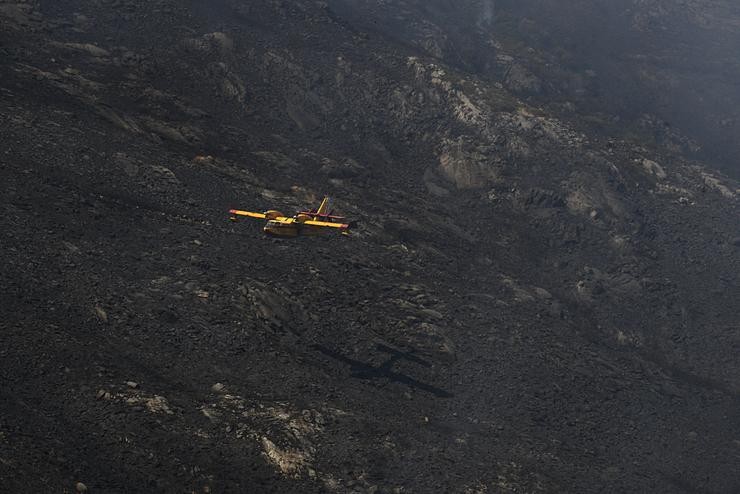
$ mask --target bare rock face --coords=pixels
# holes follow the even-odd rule
[[[663,167],[656,162],[646,158],[641,159],[641,163],[646,172],[654,176],[659,180],[665,179],[668,176]]]
[[[497,178],[497,169],[491,158],[485,154],[482,149],[478,148],[463,136],[455,140],[445,140],[442,145],[442,150],[439,157],[439,172],[460,189],[480,188],[488,185]]]
[[[509,89],[517,93],[540,93],[542,90],[542,84],[538,77],[533,74],[524,66],[514,63],[508,69],[505,79],[505,83]]]
[[[572,213],[590,217],[592,219],[597,219],[599,215],[605,214],[622,219],[626,219],[628,215],[628,209],[614,189],[607,183],[592,175],[579,173],[574,173],[567,186],[567,191],[566,203],[568,208]]]

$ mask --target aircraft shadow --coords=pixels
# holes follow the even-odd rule
[[[441,398],[449,398],[455,396],[440,388],[417,380],[409,376],[392,370],[392,366],[399,360],[407,360],[427,367],[431,367],[430,363],[414,355],[410,352],[404,352],[396,350],[381,344],[377,345],[376,349],[391,356],[379,366],[353,359],[322,345],[314,344],[312,348],[327,356],[350,366],[351,377],[362,379],[385,379],[405,385],[409,387],[430,393]]]

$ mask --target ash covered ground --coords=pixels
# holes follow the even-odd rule
[[[334,492],[338,493],[737,492],[740,488],[739,184],[691,152],[696,139],[672,128],[661,134],[593,125],[605,114],[573,112],[571,105],[540,105],[534,55],[518,64],[504,52],[511,35],[489,45],[500,52],[486,72],[445,54],[457,38],[431,23],[440,12],[398,1],[393,19],[379,12],[381,28],[356,21],[339,2],[285,1],[64,0],[12,2],[0,1],[0,336],[0,478],[6,492]],[[228,208],[298,210],[316,205],[325,193],[335,198],[335,210],[358,222],[351,235],[281,240],[264,237],[259,222],[229,223]],[[393,37],[382,28],[410,19],[424,28]]]

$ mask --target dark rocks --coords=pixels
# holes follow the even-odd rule
[[[517,63],[513,63],[507,70],[505,78],[505,84],[513,91],[519,93],[539,93],[542,89],[542,83],[538,77],[536,76],[525,67]]]
[[[544,208],[560,208],[565,206],[565,200],[561,193],[545,189],[535,188],[531,189],[520,199],[523,206],[527,207]]]
[[[250,492],[402,492],[570,491],[673,492],[665,477],[691,471],[687,491],[728,492],[739,483],[729,412],[736,406],[736,256],[727,242],[739,233],[735,183],[682,156],[681,146],[666,154],[659,142],[680,142],[656,120],[623,140],[614,114],[594,114],[584,95],[613,61],[601,58],[597,75],[562,42],[557,31],[538,31],[529,17],[499,17],[517,2],[496,2],[497,15],[485,15],[484,2],[351,2],[390,15],[369,30],[333,3],[306,1],[196,2],[107,0],[98,2],[41,2],[39,12],[62,19],[52,33],[32,32],[4,16],[0,39],[8,57],[0,57],[0,175],[1,321],[0,475],[7,490],[45,492],[93,472],[90,489],[111,492],[227,491],[235,486]],[[337,198],[336,212],[357,221],[353,237],[265,239],[261,221],[229,223],[228,208],[293,212],[312,207],[325,192]],[[466,52],[483,32],[481,58],[471,65]],[[500,83],[513,63],[507,82],[529,100],[518,99]],[[562,49],[558,56],[536,43],[536,35]],[[12,7],[33,23],[32,9]]]
[[[350,179],[355,178],[365,173],[365,169],[359,163],[352,159],[348,159],[341,162],[335,162],[328,159],[324,159],[320,171],[325,174],[330,178],[339,179]]]
[[[101,389],[96,394],[96,399],[99,400],[110,400],[112,397],[111,393],[105,390]]]

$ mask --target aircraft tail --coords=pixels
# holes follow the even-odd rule
[[[316,213],[316,214],[321,215],[327,215],[329,210],[329,205],[330,201],[328,196],[322,200],[321,204]]]

